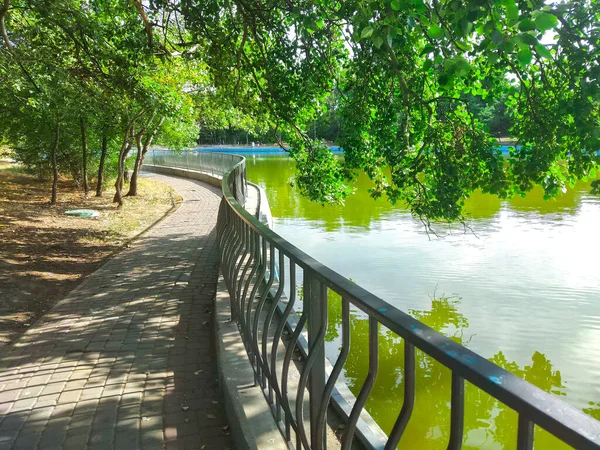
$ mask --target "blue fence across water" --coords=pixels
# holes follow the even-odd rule
[[[245,155],[246,154],[288,154],[280,147],[199,147],[191,149],[197,151],[211,153],[233,153]],[[335,146],[330,147],[333,153],[338,154],[343,154],[342,148]]]
[[[191,149],[197,151],[211,153],[217,152],[220,153],[230,153],[246,155],[253,154],[255,155],[260,154],[276,154],[285,155],[286,151],[279,147],[198,147]],[[337,146],[331,146],[330,148],[334,154],[342,154],[344,153],[342,148]],[[499,147],[503,155],[508,155],[510,146],[503,145]],[[600,151],[598,151],[596,156],[600,156]]]
[[[245,155],[248,154],[276,154],[285,155],[286,151],[279,147],[198,147],[191,149],[197,151],[209,153],[232,153]],[[337,146],[332,146],[330,148],[334,154],[343,154],[343,149]],[[509,146],[499,146],[503,154],[509,154]]]

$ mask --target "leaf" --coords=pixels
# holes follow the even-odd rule
[[[506,10],[508,19],[513,20],[517,20],[519,15],[519,9],[515,1],[513,0],[512,0],[507,2],[506,6]]]
[[[366,26],[362,31],[361,35],[361,39],[364,39],[370,37],[373,33],[374,29],[370,26]]]
[[[537,44],[536,46],[535,44],[535,49],[539,56],[543,58],[550,59],[552,59],[552,55],[550,51],[542,44]]]
[[[496,29],[492,32],[490,37],[491,37],[492,42],[498,46],[499,45],[504,41],[504,37],[502,33]]]
[[[393,0],[390,5],[393,10],[398,11],[401,9],[401,4],[400,0]]]
[[[429,54],[434,52],[435,48],[435,47],[430,44],[426,44],[424,48],[420,55],[424,55]]]
[[[428,59],[424,62],[423,66],[423,70],[425,70],[425,71],[432,67],[433,63],[433,61],[429,59]]]
[[[383,42],[384,42],[382,37],[378,35],[372,37],[372,41],[375,47],[379,49],[382,46]]]
[[[416,11],[420,13],[424,13],[426,9],[425,6],[424,2],[421,0],[413,0],[413,3]]]
[[[535,17],[535,26],[541,31],[545,31],[554,28],[558,25],[558,18],[552,14],[542,12]]]
[[[464,51],[468,51],[472,50],[472,46],[468,43],[457,41],[456,43],[457,47]]]
[[[517,58],[522,65],[529,65],[531,62],[533,54],[530,48],[523,48],[519,50],[517,54]]]
[[[523,43],[527,45],[538,45],[539,43],[538,39],[534,36],[528,33],[524,33],[517,36],[519,40]]]
[[[497,47],[501,50],[509,53],[513,52],[515,47],[515,43],[514,40],[510,39],[508,40],[506,40],[501,44]]]
[[[488,38],[485,38],[477,47],[478,50],[480,51],[484,50],[488,47],[491,42],[492,41]]]
[[[456,74],[457,73],[463,75],[469,72],[470,68],[470,65],[468,61],[463,57],[457,57],[454,66]]]
[[[428,31],[428,35],[433,39],[434,39],[438,40],[444,37],[444,31],[440,26],[436,25],[431,25]]]
[[[464,19],[460,20],[460,25],[463,36],[468,36],[471,32],[473,28],[473,24],[471,21]]]
[[[536,28],[534,23],[531,19],[527,18],[519,22],[518,29],[523,32],[534,30]]]

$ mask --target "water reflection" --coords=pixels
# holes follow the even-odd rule
[[[355,194],[349,197],[344,205],[323,205],[309,201],[302,197],[294,185],[295,170],[293,161],[286,156],[270,156],[250,157],[247,161],[248,177],[254,182],[264,187],[269,187],[269,200],[273,215],[279,218],[303,218],[320,224],[323,229],[330,231],[345,227],[358,227],[368,230],[375,226],[385,215],[397,212],[408,212],[403,205],[393,205],[383,199],[373,200],[367,192],[373,183],[365,174],[360,174],[354,182]],[[504,203],[514,211],[535,212],[542,214],[572,214],[576,212],[584,193],[589,194],[590,182],[580,182],[573,188],[568,190],[558,198],[549,201],[544,200],[542,188],[536,186],[524,197],[519,196],[504,202],[495,196],[475,191],[465,203],[465,214],[468,219],[492,219],[499,214]]]
[[[400,444],[402,448],[419,449],[445,449],[448,443],[450,426],[450,399],[451,371],[421,351],[417,351],[416,403],[411,419]],[[464,448],[489,449],[514,448],[517,434],[517,415],[503,404],[467,382],[465,393],[465,421]],[[400,338],[389,330],[381,330],[379,346],[379,371],[377,381],[365,407],[386,433],[390,432],[402,406],[404,384],[402,363],[404,356],[404,347]],[[470,338],[464,334],[468,326],[468,319],[458,311],[459,298],[440,297],[432,300],[430,308],[426,310],[411,310],[410,314],[427,325],[443,333],[459,344],[465,345]],[[540,352],[533,353],[528,364],[522,366],[510,360],[501,351],[489,359],[494,363],[546,391],[556,395],[564,395],[564,388],[560,372],[554,369],[550,360]],[[357,396],[368,371],[368,320],[362,315],[354,313],[351,318],[351,350],[345,366],[344,377],[352,392]],[[326,336],[330,346],[328,354],[332,361],[339,349],[339,329],[341,325],[341,301],[338,295],[329,293],[329,311],[330,327]],[[570,448],[543,430],[536,428],[536,447],[557,449]],[[593,405],[586,412],[596,417],[600,414],[600,405]]]
[[[263,157],[248,161],[248,178],[266,188],[278,233],[313,257],[347,277],[352,277],[363,287],[476,352],[548,392],[562,396],[570,403],[600,420],[600,290],[597,261],[600,248],[596,239],[600,220],[600,196],[590,195],[590,183],[580,183],[557,200],[545,201],[540,189],[535,189],[524,198],[502,201],[492,196],[476,193],[466,202],[465,208],[477,236],[459,231],[441,239],[428,240],[421,226],[402,207],[371,199],[367,191],[370,181],[365,177],[358,177],[356,194],[348,199],[345,206],[319,205],[304,199],[292,185],[294,169],[290,159]],[[417,397],[413,418],[402,442],[409,449],[445,448],[449,434],[450,372],[418,352]],[[468,384],[466,390],[465,448],[515,448],[517,416],[501,404]],[[379,379],[367,406],[384,429],[389,431],[401,407],[403,385],[402,372],[403,350],[400,339],[389,332],[382,331]],[[367,322],[356,313],[352,319],[353,348],[345,376],[355,392],[359,390],[367,370]],[[329,359],[334,360],[339,350],[341,302],[332,297],[329,306],[332,326],[327,331]],[[560,449],[566,447],[539,430],[536,449]],[[463,300],[439,298],[433,302],[429,296],[437,285],[440,292],[458,292]]]
[[[368,191],[371,183],[367,176],[361,175],[355,181],[356,193],[348,198],[345,205],[323,205],[309,201],[300,195],[298,190],[293,185],[294,173],[294,163],[287,157],[272,157],[255,158],[247,160],[247,173],[250,180],[264,187],[269,186],[269,203],[274,217],[281,218],[302,218],[319,223],[323,229],[330,231],[345,227],[358,227],[369,230],[372,225],[377,223],[382,216],[403,209],[382,199],[374,200],[369,196]]]

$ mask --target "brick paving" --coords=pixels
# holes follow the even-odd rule
[[[185,200],[177,210],[88,278],[13,344],[0,350],[0,449],[127,449],[226,449],[232,447],[217,380],[213,314],[217,277],[216,218],[220,197],[217,189],[196,181],[147,173],[150,178],[168,182]]]

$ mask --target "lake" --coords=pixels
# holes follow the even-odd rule
[[[490,195],[474,194],[466,206],[472,232],[460,226],[438,229],[442,237],[428,236],[420,222],[415,221],[405,209],[382,200],[372,200],[368,194],[369,180],[361,175],[355,183],[357,191],[344,205],[320,205],[303,198],[293,186],[294,164],[287,156],[247,155],[247,178],[266,189],[276,232],[315,258],[402,310],[524,379],[600,419],[600,212],[600,197],[589,193],[589,183],[580,183],[557,200],[544,202],[541,189],[535,189],[525,197],[504,201]],[[422,353],[417,353],[417,392],[414,412],[401,443],[404,448],[445,449],[449,438],[450,372]],[[467,385],[464,448],[502,449],[515,447],[518,416],[497,401],[472,386]],[[402,404],[403,392],[402,370],[403,346],[397,337],[382,330],[379,378],[367,404],[367,409],[386,432],[391,429]],[[352,320],[352,350],[345,368],[345,378],[354,394],[358,393],[367,371],[367,321],[359,314],[354,314]],[[339,347],[340,302],[332,299],[329,308],[331,326],[327,333],[329,357],[335,358]],[[567,448],[545,432],[536,430],[536,448]]]

